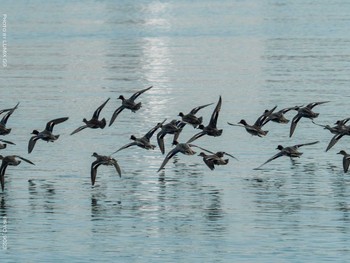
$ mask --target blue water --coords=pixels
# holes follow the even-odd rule
[[[288,138],[290,125],[270,123],[264,126],[270,131],[265,138],[252,137],[243,129],[227,125],[227,121],[236,123],[243,118],[252,123],[266,109],[277,105],[281,108],[317,101],[331,101],[313,109],[321,114],[316,121],[326,125],[349,116],[350,52],[349,43],[350,4],[346,1],[300,0],[292,1],[187,1],[7,1],[2,4],[2,21],[6,13],[7,67],[0,68],[1,86],[0,108],[9,108],[20,102],[20,106],[7,122],[13,131],[4,138],[17,144],[0,151],[2,155],[17,154],[34,161],[35,167],[25,163],[7,169],[5,190],[0,196],[3,248],[0,253],[3,262],[313,262],[350,262],[350,180],[342,169],[342,158],[337,152],[348,147],[349,138],[344,137],[330,151],[324,152],[332,134],[306,120],[301,120],[292,138]],[[108,155],[130,141],[130,135],[142,136],[159,121],[175,119],[180,111],[186,112],[197,106],[218,101],[220,94],[224,100],[217,125],[225,130],[220,138],[202,137],[194,143],[214,151],[223,150],[236,156],[238,161],[231,159],[229,164],[210,171],[198,156],[177,155],[160,173],[156,173],[164,158],[158,150],[148,151],[138,148],[130,148],[115,155],[122,169],[122,179],[117,176],[113,167],[99,166],[95,188],[90,185],[90,168],[93,152]],[[122,112],[113,125],[102,130],[85,130],[73,136],[68,135],[105,100],[112,98],[100,115],[108,120],[121,102],[116,98],[122,94],[126,96],[152,85],[152,89],[138,98],[144,105],[138,113]],[[33,129],[43,129],[48,120],[69,115],[69,121],[55,126],[54,132],[61,135],[56,142],[48,144],[39,140],[32,154],[27,154],[27,145]],[[287,146],[317,140],[321,143],[302,148],[303,156],[293,163],[287,158],[280,158],[266,165],[263,170],[252,170],[275,154],[278,143]],[[183,143],[198,131],[186,126],[179,139]],[[198,112],[206,124],[213,109],[212,105]],[[171,138],[165,137],[166,153],[171,149]],[[288,112],[285,117],[292,119],[295,112]]]

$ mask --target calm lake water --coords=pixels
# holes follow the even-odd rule
[[[350,178],[342,169],[342,156],[335,154],[343,149],[350,151],[350,139],[345,137],[329,151],[324,152],[332,135],[305,118],[300,121],[293,137],[289,139],[289,125],[269,123],[264,127],[270,131],[265,138],[252,137],[243,128],[228,126],[227,121],[236,123],[243,118],[252,124],[265,109],[278,105],[278,109],[318,101],[331,101],[313,109],[321,114],[315,121],[322,124],[333,124],[336,120],[350,117],[349,103],[350,69],[350,3],[344,0],[190,1],[5,1],[2,5],[2,28],[6,33],[7,67],[1,67],[1,109],[21,103],[7,123],[13,132],[3,138],[17,143],[0,152],[4,155],[17,154],[34,161],[35,167],[25,163],[7,169],[5,190],[0,196],[0,209],[2,233],[1,262],[311,262],[350,261]],[[141,136],[162,119],[175,119],[180,111],[187,112],[197,106],[218,101],[220,94],[224,100],[217,125],[225,130],[220,138],[202,137],[194,143],[214,151],[222,150],[237,156],[238,161],[231,159],[229,164],[210,171],[198,156],[179,155],[168,163],[164,171],[156,173],[164,158],[158,148],[152,151],[132,147],[115,155],[122,169],[122,178],[118,177],[113,167],[99,166],[95,188],[90,185],[90,168],[93,152],[107,155],[129,142],[130,134]],[[111,98],[100,115],[108,120],[121,102],[116,98],[122,94],[126,96],[151,85],[155,87],[139,97],[144,107],[135,114],[128,111],[122,112],[113,125],[102,130],[85,130],[73,136],[68,135],[105,100]],[[55,126],[54,132],[62,136],[54,143],[38,142],[32,154],[27,154],[27,145],[33,129],[43,129],[48,120],[69,115],[69,121]],[[278,143],[287,146],[317,140],[321,143],[302,148],[303,157],[292,163],[288,158],[280,158],[268,164],[261,170],[252,170],[275,154]],[[183,143],[198,131],[186,126],[179,139]],[[198,112],[207,124],[214,106],[210,106]],[[166,153],[171,149],[171,138],[165,137]],[[296,112],[288,112],[285,116],[291,120]]]

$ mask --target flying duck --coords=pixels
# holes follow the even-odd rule
[[[316,141],[314,142],[302,144],[298,144],[293,146],[287,147],[283,147],[282,145],[278,145],[276,149],[280,150],[280,152],[276,154],[269,159],[261,165],[254,169],[258,169],[260,168],[264,165],[268,163],[277,158],[284,156],[291,157],[289,158],[299,157],[303,154],[297,150],[302,146],[311,145],[318,143],[320,141]]]
[[[336,154],[340,154],[343,155],[343,167],[344,173],[348,173],[347,172],[349,168],[350,160],[350,154],[347,153],[343,150],[342,150]]]
[[[238,159],[235,157],[225,152],[219,151],[221,152],[219,152],[209,155],[203,152],[200,152],[199,156],[203,157],[203,160],[206,165],[212,170],[216,169],[215,168],[215,165],[226,165],[229,161],[229,159],[223,159],[224,155],[227,155],[235,159]]]
[[[151,138],[158,128],[162,127],[162,125],[166,120],[166,119],[161,123],[159,123],[144,135],[143,137],[139,138],[133,135],[131,135],[130,139],[134,141],[132,142],[127,144],[121,147],[121,148],[111,154],[114,154],[124,149],[128,148],[132,146],[137,146],[139,147],[148,150],[153,149],[157,146],[151,144],[150,141]]]
[[[195,116],[196,113],[200,110],[208,106],[213,104],[214,103],[209,103],[211,104],[208,104],[196,107],[191,110],[190,113],[186,114],[185,114],[182,112],[181,112],[177,115],[180,116],[182,119],[182,121],[191,125],[195,128],[201,124],[202,124],[203,119],[204,118]]]
[[[237,123],[239,124],[235,124],[228,122],[229,125],[234,126],[244,127],[248,133],[254,136],[262,137],[267,135],[268,131],[262,129],[263,125],[267,123],[267,121],[266,121],[276,108],[278,106],[276,106],[270,110],[265,110],[263,114],[257,119],[253,125],[249,125],[244,119],[242,119]]]
[[[46,129],[41,132],[40,132],[37,130],[32,130],[34,131],[30,134],[34,134],[35,135],[31,137],[29,141],[28,148],[28,153],[31,153],[35,145],[37,140],[41,139],[48,142],[53,142],[59,138],[59,135],[53,135],[52,132],[55,125],[63,122],[69,119],[67,118],[69,117],[62,117],[64,118],[60,118],[49,121],[46,125]]]
[[[189,143],[190,143],[201,137],[205,135],[217,137],[221,135],[223,131],[222,129],[218,129],[217,126],[217,122],[219,115],[220,109],[221,111],[222,100],[221,96],[220,96],[217,104],[211,116],[211,118],[209,123],[206,127],[202,124],[201,124],[197,127],[202,130],[202,131],[196,134],[191,138],[186,142]]]
[[[121,170],[119,165],[117,161],[113,158],[109,156],[106,156],[100,155],[95,152],[91,155],[94,157],[96,157],[96,159],[91,165],[91,179],[92,187],[95,183],[97,173],[97,169],[100,165],[113,166],[114,166],[120,178],[121,176]]]
[[[10,133],[11,132],[11,128],[7,128],[6,125],[9,118],[15,110],[18,107],[19,103],[16,104],[14,108],[10,109],[1,110],[3,111],[0,113],[7,112],[1,120],[0,123],[0,135],[6,135]]]
[[[293,134],[297,125],[301,118],[306,118],[313,119],[318,117],[320,113],[316,113],[311,110],[316,106],[319,105],[330,102],[328,101],[323,101],[321,102],[317,102],[309,103],[307,106],[303,107],[298,107],[295,109],[299,112],[293,117],[290,128],[290,133],[289,137],[292,137]]]
[[[185,124],[184,122],[180,121],[174,119],[170,122],[166,124],[161,126],[161,130],[157,133],[157,139],[158,145],[160,149],[162,154],[166,153],[165,152],[164,139],[165,135],[170,134],[174,134],[173,143],[177,140]]]
[[[137,99],[140,95],[153,87],[154,86],[151,86],[147,88],[142,90],[135,93],[128,99],[127,99],[122,95],[119,96],[118,99],[122,100],[122,105],[114,111],[114,112],[110,121],[109,126],[111,126],[112,125],[119,114],[121,112],[125,109],[128,109],[132,111],[133,112],[135,112],[141,108],[141,102],[137,103],[135,103],[135,99]]]
[[[0,167],[0,178],[2,191],[4,191],[5,179],[5,173],[6,169],[9,165],[12,166],[18,166],[21,162],[21,160],[25,161],[26,162],[30,164],[35,165],[34,163],[29,160],[17,155],[4,156],[0,155],[0,160],[2,160],[2,163]],[[20,160],[17,160],[16,158],[22,159]]]
[[[185,143],[179,143],[176,141],[172,142],[175,146],[166,156],[159,169],[158,168],[158,172],[163,169],[169,160],[178,153],[181,153],[185,155],[194,155],[196,152],[190,147],[196,147],[202,150],[207,152],[212,153],[212,152],[200,147],[193,144]]]
[[[109,97],[102,105],[97,108],[93,114],[92,118],[89,120],[88,120],[84,118],[83,121],[86,124],[84,125],[79,127],[70,134],[71,135],[72,135],[86,128],[90,128],[95,129],[99,128],[103,129],[105,127],[106,123],[105,117],[101,120],[98,119],[101,111],[110,99]]]

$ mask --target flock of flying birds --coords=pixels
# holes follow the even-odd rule
[[[198,148],[202,150],[199,154],[203,159],[204,163],[213,171],[217,165],[226,165],[230,160],[223,157],[226,156],[236,159],[233,155],[223,151],[213,152],[191,143],[204,135],[217,137],[222,135],[223,130],[217,127],[217,122],[221,108],[222,100],[220,96],[211,116],[208,126],[203,125],[203,118],[195,116],[200,110],[213,104],[214,103],[207,104],[193,108],[189,113],[185,114],[181,112],[178,115],[182,120],[173,120],[166,124],[166,119],[158,123],[142,137],[138,137],[131,135],[132,142],[123,146],[108,156],[100,155],[95,152],[91,155],[97,159],[91,165],[91,182],[93,186],[96,180],[97,170],[100,165],[113,166],[120,177],[121,175],[121,169],[116,159],[111,156],[134,145],[147,150],[152,150],[157,147],[151,143],[151,139],[155,132],[159,130],[157,134],[157,140],[158,146],[162,154],[165,154],[164,137],[168,134],[173,136],[173,141],[172,143],[175,147],[167,153],[158,171],[163,169],[171,158],[180,153],[187,155],[193,155],[197,153],[192,148]],[[350,135],[350,126],[346,125],[350,118],[336,121],[335,126],[323,125],[314,122],[313,119],[317,118],[319,114],[313,111],[313,107],[330,102],[327,101],[309,103],[307,106],[297,106],[286,108],[276,111],[277,106],[269,110],[265,110],[252,126],[243,119],[236,124],[228,122],[229,125],[243,127],[250,135],[262,137],[267,135],[268,131],[263,129],[263,126],[270,121],[285,124],[290,121],[285,118],[284,114],[293,110],[297,112],[291,121],[290,132],[289,136],[292,137],[298,123],[303,118],[311,119],[314,124],[322,127],[328,130],[334,135],[328,145],[326,151],[330,149],[345,135]],[[28,148],[29,155],[33,150],[37,141],[42,140],[48,142],[53,142],[57,140],[60,135],[54,135],[53,130],[54,126],[67,121],[69,117],[61,117],[49,121],[43,131],[33,130],[33,136],[29,139]],[[121,95],[117,98],[123,103],[114,112],[109,123],[109,127],[113,124],[120,113],[124,110],[129,110],[136,113],[141,107],[141,102],[134,102],[140,95],[152,88],[151,86],[135,93],[128,99]],[[87,128],[96,129],[104,129],[107,123],[105,118],[100,119],[100,113],[110,99],[109,97],[106,101],[95,110],[91,119],[83,119],[84,124],[73,131],[70,135],[73,135]],[[315,141],[286,147],[278,145],[276,149],[280,151],[255,169],[259,169],[264,165],[280,157],[285,156],[292,158],[301,156],[300,147],[319,143]],[[5,171],[8,166],[18,166],[22,160],[34,166],[34,163],[29,160],[18,155],[14,155],[4,156],[0,155],[0,159],[2,163],[0,167],[0,178],[2,190],[4,192],[5,180]],[[6,125],[9,118],[19,106],[19,102],[15,107],[6,109],[0,110],[0,115],[6,113],[0,121],[0,135],[6,135],[11,132],[11,128],[7,128]],[[181,132],[186,125],[190,125],[201,131],[194,135],[186,143],[179,143],[178,138]],[[350,163],[350,155],[343,150],[337,153],[343,155],[343,167],[344,173],[348,171]],[[8,144],[12,145],[15,143],[6,140],[0,139],[0,149],[6,148]]]

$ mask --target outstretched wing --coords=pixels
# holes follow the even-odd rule
[[[152,88],[154,86],[150,86],[150,87],[144,89],[133,94],[130,98],[130,100],[131,100],[133,101],[143,93]]]
[[[8,119],[17,108],[19,104],[19,102],[18,102],[15,107],[9,110],[6,115],[5,114],[0,123],[4,125],[5,126],[7,122]],[[8,110],[3,110],[6,111]]]
[[[72,135],[79,132],[80,131],[88,127],[87,125],[84,125],[77,128],[77,129],[73,131],[70,135]]]
[[[343,168],[345,173],[348,171],[350,163],[350,156],[344,156],[343,159]]]
[[[313,142],[307,143],[295,145],[294,147],[298,148],[303,146],[316,144],[320,142],[319,141],[315,141]]]
[[[285,108],[279,111],[280,112],[284,114],[291,110],[296,110],[300,107],[298,106],[293,106],[295,107],[291,107]]]
[[[213,104],[215,103],[211,103],[209,104],[208,104],[200,106],[194,108],[190,111],[191,112],[189,113],[194,115],[195,114],[200,110],[204,108]]]
[[[13,142],[1,139],[0,140],[0,141],[8,144],[15,145],[15,143],[13,143]]]
[[[210,170],[214,170],[215,168],[214,162],[213,162],[212,158],[204,157],[203,160],[204,162]]]
[[[306,107],[310,109],[311,109],[316,106],[319,105],[330,102],[331,101],[324,101],[320,102],[317,102],[309,103]]]
[[[29,141],[28,146],[28,153],[31,153],[36,143],[36,142],[39,138],[39,137],[35,135],[36,136],[32,136]]]
[[[280,151],[280,152],[276,154],[269,159],[258,167],[256,168],[253,169],[255,170],[260,169],[262,166],[280,157],[284,155],[282,151]]]
[[[277,107],[276,105],[275,107],[270,110],[265,110],[263,114],[258,118],[254,124],[256,126],[261,127],[267,123],[269,121],[266,121],[267,119],[273,112]]]
[[[111,154],[114,154],[124,149],[128,148],[132,146],[137,145],[137,143],[136,142],[132,142],[130,143],[125,145],[120,148],[116,151]]]
[[[179,150],[176,146],[175,148],[170,151],[166,156],[163,162],[158,170],[158,172],[163,169],[169,160],[180,151]]]
[[[298,114],[294,117],[293,118],[291,124],[290,130],[290,134],[289,137],[292,137],[293,134],[297,125],[301,118],[302,117]]]
[[[224,152],[221,151],[214,154],[219,157],[224,157],[222,156],[226,155],[234,159],[238,160],[238,158],[237,158],[231,154]]]
[[[209,121],[209,126],[217,128],[216,127],[218,118],[220,110],[221,110],[222,100],[220,95],[219,100],[211,116],[210,123]]]
[[[45,129],[50,132],[52,132],[55,125],[63,122],[69,119],[69,117],[61,117],[63,118],[58,118],[50,121],[46,124],[46,128]]]
[[[99,118],[99,115],[102,110],[107,103],[110,99],[109,97],[103,104],[96,109],[94,113],[92,118],[97,119]]]
[[[163,122],[159,123],[144,135],[145,138],[149,140],[150,140],[154,133],[161,127],[162,127],[162,126],[166,120],[166,118]]]
[[[114,166],[119,176],[120,178],[121,176],[121,169],[118,163],[115,159],[112,159],[113,166]]]
[[[14,156],[30,164],[35,165],[34,163],[27,159],[17,155]]]
[[[5,172],[8,165],[6,162],[2,162],[0,169],[0,178],[2,191],[4,191],[5,179]]]
[[[164,141],[164,137],[166,134],[164,132],[160,131],[157,135],[157,139],[158,145],[160,149],[162,154],[166,153],[165,152]]]
[[[123,106],[121,106],[115,110],[110,121],[109,126],[110,126],[112,125],[119,114],[121,112],[122,112],[125,107]]]
[[[104,162],[97,160],[93,162],[92,161],[91,168],[91,182],[93,186],[95,183],[97,172],[97,168]]]
[[[203,131],[202,131],[196,134],[191,138],[186,142],[189,143],[190,143],[205,135],[207,133]]]
[[[333,136],[327,147],[326,152],[334,146],[345,134],[343,133],[339,134],[337,134]]]
[[[207,152],[212,154],[216,154],[215,153],[206,149],[193,144],[187,144],[191,147],[195,147]]]

